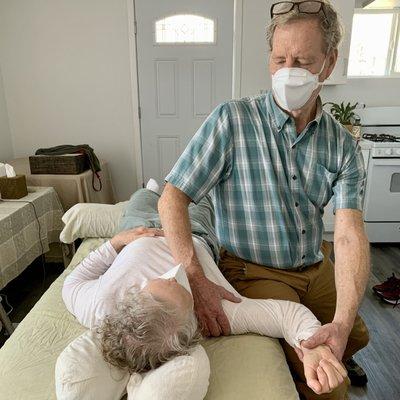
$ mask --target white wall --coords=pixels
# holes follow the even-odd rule
[[[127,0],[14,0],[10,1],[0,0],[0,57],[8,108],[10,128],[16,157],[31,155],[38,148],[58,145],[87,143],[93,147],[100,158],[106,159],[109,163],[118,200],[125,200],[137,187],[134,153],[134,133]]]
[[[3,162],[13,158],[13,152],[11,136],[9,126],[7,107],[6,102],[3,83],[2,73],[0,68],[0,162]]]
[[[323,88],[321,98],[322,96],[324,102],[328,101],[339,102],[343,101],[355,103],[353,102],[365,103],[367,107],[388,106],[400,106],[400,78],[349,78],[346,84],[342,85],[328,86]]]

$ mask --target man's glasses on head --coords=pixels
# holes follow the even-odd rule
[[[271,6],[271,19],[276,16],[283,15],[291,12],[296,6],[300,14],[301,13],[306,14],[317,14],[322,11],[326,18],[325,9],[325,4],[321,1],[298,1],[300,2],[292,1],[282,1],[276,3]]]

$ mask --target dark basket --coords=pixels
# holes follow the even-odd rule
[[[2,199],[18,199],[24,197],[28,194],[25,175],[18,175],[15,177],[0,177],[0,191]]]
[[[29,159],[31,174],[57,174],[74,175],[79,174],[89,169],[89,164],[87,156],[84,154],[75,153],[77,154],[55,155],[38,155],[30,156]]]

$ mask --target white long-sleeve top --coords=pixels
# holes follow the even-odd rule
[[[165,237],[145,237],[136,240],[125,246],[119,254],[115,250],[108,240],[97,249],[89,254],[67,277],[63,286],[62,295],[67,308],[78,320],[82,325],[91,328],[99,324],[107,314],[111,314],[115,309],[118,302],[122,300],[125,291],[134,285],[144,288],[148,281],[159,277],[173,268],[176,264],[167,244]],[[266,300],[256,299],[250,299],[242,296],[234,289],[224,277],[213,260],[211,251],[205,242],[196,236],[192,236],[197,256],[208,279],[226,289],[242,299],[241,303],[235,303],[225,300],[221,302],[231,326],[232,334],[254,333],[275,338],[284,338],[290,345],[299,347],[300,342],[309,338],[320,327],[320,323],[308,308],[300,304],[288,301],[270,299]]]

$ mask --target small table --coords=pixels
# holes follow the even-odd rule
[[[49,251],[49,244],[60,242],[59,237],[60,233],[63,228],[62,218],[63,210],[57,194],[53,188],[49,187],[28,187],[28,195],[20,199],[12,200],[0,200],[0,290],[22,272],[39,256]]]
[[[46,174],[31,174],[30,170],[29,157],[18,158],[7,162],[13,166],[17,174],[22,174],[26,175],[27,186],[40,186],[53,187],[56,191],[65,212],[74,205],[78,203],[92,203],[115,204],[115,199],[114,192],[106,160],[100,160],[101,171],[99,172],[102,182],[102,190],[97,192],[92,188],[92,171],[88,170],[80,174],[72,175]],[[99,183],[95,177],[95,186],[97,187]]]

